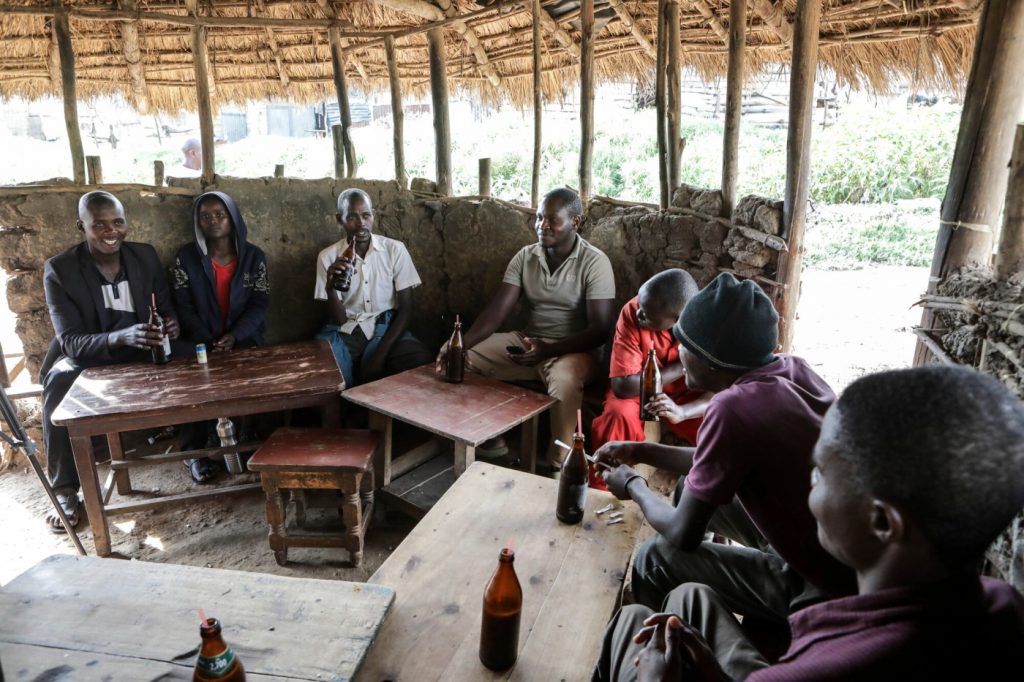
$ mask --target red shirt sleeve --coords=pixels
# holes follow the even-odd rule
[[[636,320],[636,312],[638,308],[638,300],[635,296],[623,306],[617,321],[611,353],[609,378],[630,376],[639,373],[642,369],[642,364],[645,357],[645,351],[641,347],[641,340],[640,329]]]

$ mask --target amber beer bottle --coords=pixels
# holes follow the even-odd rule
[[[577,432],[574,436],[573,445],[562,464],[559,485],[556,509],[556,517],[564,523],[575,524],[582,520],[584,513],[586,493],[588,486],[588,467],[584,447],[584,434]]]
[[[207,618],[200,626],[200,633],[202,640],[200,651],[196,663],[193,676],[193,682],[244,682],[247,678],[242,664],[231,648],[225,643],[221,635],[221,624],[216,618]]]
[[[446,356],[446,381],[454,383],[462,383],[464,379],[465,353],[461,329],[461,323],[458,315],[456,315],[454,329],[450,339]]]
[[[650,347],[641,372],[640,411],[640,420],[659,422],[659,417],[649,412],[646,407],[649,401],[656,395],[662,392],[662,378],[655,355],[654,347]]]
[[[152,360],[154,364],[164,364],[169,362],[171,354],[170,343],[163,320],[158,311],[155,292],[151,296],[150,318],[148,323],[151,327],[155,327],[159,329],[162,335],[163,340],[161,346],[155,346],[151,348]]]
[[[506,670],[514,664],[517,658],[520,620],[522,607],[522,590],[514,569],[514,551],[510,548],[503,548],[500,553],[498,566],[484,592],[479,655],[482,664],[491,670]]]
[[[355,252],[354,245],[354,240],[351,240],[340,257],[349,261],[349,267],[340,274],[334,281],[333,288],[338,291],[343,293],[349,291],[354,267]]]

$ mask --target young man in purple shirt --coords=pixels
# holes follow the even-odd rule
[[[1024,672],[1024,598],[1006,583],[976,574],[984,551],[1024,505],[1024,405],[1000,383],[971,369],[934,366],[869,375],[853,383],[828,413],[813,455],[812,486],[808,501],[826,550],[857,572],[858,594],[811,606],[790,616],[793,641],[787,653],[773,666],[751,644],[727,606],[705,585],[684,585],[670,596],[664,613],[656,614],[641,606],[624,607],[610,625],[595,679],[659,681],[694,680],[744,679],[725,671],[744,669],[752,682],[815,680],[1012,679]],[[678,617],[688,609],[696,619],[691,626]]]
[[[856,588],[852,571],[827,554],[818,542],[814,520],[806,506],[812,450],[824,415],[836,396],[800,357],[775,354],[778,316],[769,298],[754,284],[723,273],[688,302],[673,330],[689,388],[712,392],[695,448],[670,447],[654,443],[609,443],[596,452],[597,459],[615,467],[603,473],[611,491],[621,499],[634,499],[657,534],[642,545],[633,561],[632,589],[637,602],[657,611],[678,585],[697,582],[712,587],[733,612],[787,627],[787,616],[796,609],[833,596],[852,594]],[[640,462],[684,475],[672,505],[650,489],[631,466]],[[708,529],[742,543],[743,547],[702,542]]]

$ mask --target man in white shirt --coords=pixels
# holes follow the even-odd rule
[[[328,302],[328,321],[317,335],[330,343],[346,383],[349,387],[425,364],[431,360],[432,353],[407,330],[412,312],[412,291],[421,281],[405,245],[400,241],[373,234],[373,210],[370,197],[361,189],[351,188],[339,194],[337,219],[345,234],[344,238],[321,251],[317,261],[317,277],[314,298]],[[347,292],[338,291],[334,286],[351,271],[351,279]],[[352,259],[342,257],[350,243],[355,247]]]
[[[168,177],[183,178],[197,178],[201,176],[202,172],[202,149],[200,141],[194,138],[191,138],[186,141],[181,149],[183,160],[181,165],[175,167],[169,171]]]

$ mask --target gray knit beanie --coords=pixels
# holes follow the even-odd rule
[[[723,273],[688,301],[672,331],[674,338],[687,349],[715,368],[727,370],[748,370],[766,365],[776,359],[773,353],[778,341],[778,315],[770,299],[754,282],[748,280],[740,281],[730,273]]]

